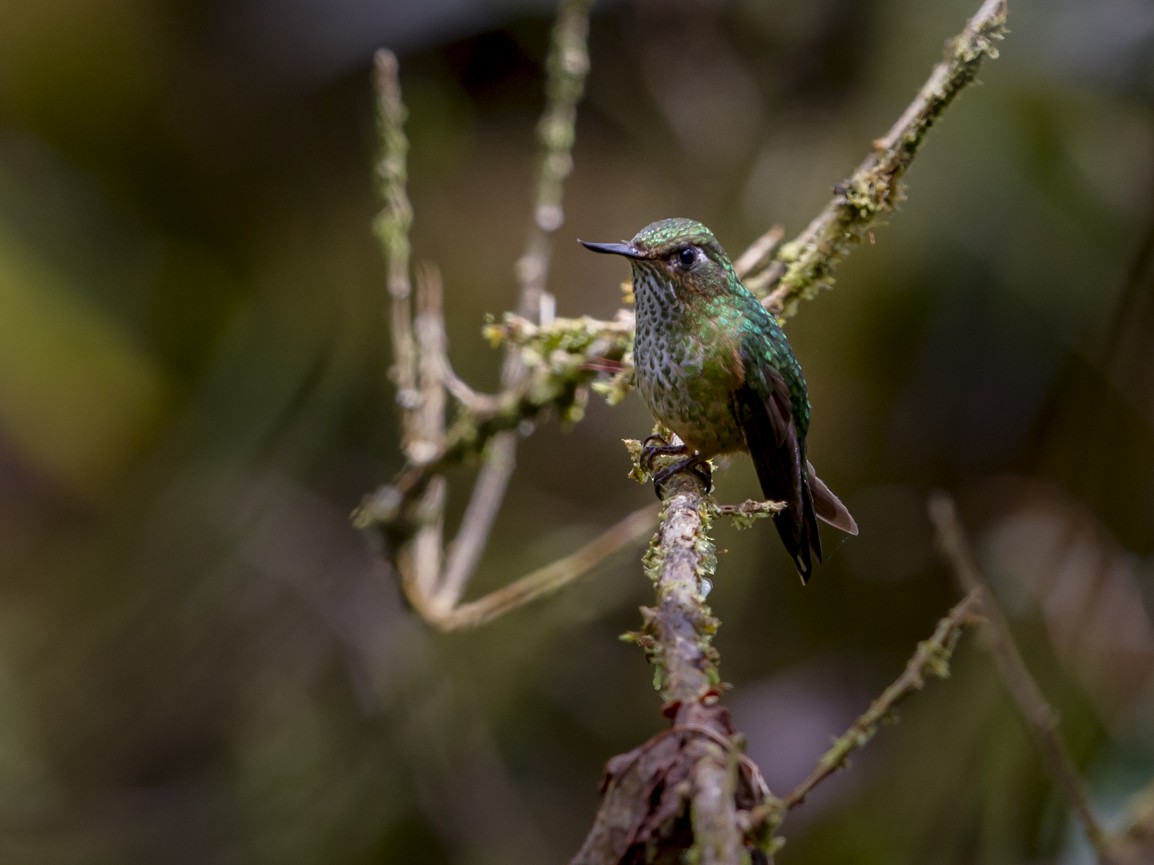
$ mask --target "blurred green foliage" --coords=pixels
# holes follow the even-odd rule
[[[590,824],[603,760],[640,742],[662,724],[641,654],[617,641],[648,597],[636,556],[622,555],[564,595],[475,633],[435,637],[409,616],[369,544],[346,520],[359,497],[399,467],[383,306],[383,267],[373,241],[371,49],[395,48],[409,107],[415,254],[443,271],[452,361],[476,387],[494,387],[499,364],[479,328],[514,302],[513,264],[526,234],[549,8],[543,4],[54,1],[12,5],[0,26],[0,860],[13,863],[242,862],[312,863],[565,861]],[[811,453],[862,524],[803,592],[770,531],[719,531],[718,642],[736,721],[773,789],[784,793],[887,682],[956,596],[923,514],[928,489],[955,490],[1039,682],[1062,714],[1062,731],[1108,824],[1154,775],[1154,651],[1151,568],[1154,477],[1154,7],[1122,0],[1010,0],[1010,39],[936,129],[909,175],[909,197],[886,226],[788,326],[815,403]],[[975,4],[778,0],[768,3],[607,4],[594,10],[591,72],[552,280],[560,314],[608,316],[619,304],[620,263],[585,255],[569,237],[624,238],[661,216],[700,218],[735,252],[775,221],[795,235],[901,111]],[[990,663],[971,639],[961,648],[952,677],[911,700],[901,719],[790,819],[782,861],[1089,862]],[[573,431],[544,423],[528,441],[476,590],[495,586],[572,548],[653,495],[629,481],[621,438],[645,434],[650,420],[635,398],[612,410],[596,402]],[[740,459],[717,479],[725,501],[755,494],[751,468]],[[469,472],[452,477],[458,510]]]

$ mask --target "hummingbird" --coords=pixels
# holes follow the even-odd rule
[[[806,438],[810,422],[810,404],[803,372],[778,321],[741,282],[728,255],[708,227],[692,219],[670,218],[649,224],[627,243],[578,242],[594,252],[624,256],[630,260],[636,316],[634,360],[637,389],[656,420],[680,439],[683,445],[670,445],[658,436],[647,438],[642,460],[650,462],[657,453],[686,456],[654,477],[658,486],[673,473],[690,470],[710,483],[709,459],[718,455],[744,451],[750,454],[763,492],[768,500],[785,501],[786,509],[774,515],[775,526],[804,583],[808,582],[814,562],[823,559],[817,518],[853,536],[859,528],[846,507],[817,475],[807,458]]]

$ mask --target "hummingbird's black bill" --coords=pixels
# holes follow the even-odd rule
[[[599,253],[620,255],[634,259],[643,257],[631,243],[597,243],[578,240],[578,242],[588,249]]]

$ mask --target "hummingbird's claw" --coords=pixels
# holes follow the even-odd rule
[[[685,445],[670,445],[664,437],[653,433],[643,441],[639,464],[645,471],[652,472],[654,458],[659,455],[677,456],[686,454],[688,450]]]
[[[658,472],[653,477],[655,492],[659,500],[663,500],[663,488],[665,481],[676,474],[688,471],[695,475],[702,483],[706,493],[712,492],[712,473],[709,460],[695,452],[690,456],[671,465]]]
[[[654,488],[658,498],[663,499],[663,483],[673,475],[690,470],[703,484],[707,493],[712,490],[712,474],[709,461],[697,452],[691,450],[684,444],[672,445],[663,437],[654,433],[644,440],[638,464],[645,470],[652,473],[654,459],[658,456],[687,456],[653,474]]]

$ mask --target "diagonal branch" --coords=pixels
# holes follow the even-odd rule
[[[822,287],[830,286],[835,268],[904,195],[901,180],[924,140],[927,131],[966,86],[973,82],[984,59],[998,57],[995,43],[1003,38],[1006,31],[1007,0],[986,0],[957,37],[947,43],[946,56],[934,69],[912,102],[886,135],[873,142],[873,152],[865,158],[849,179],[835,188],[835,197],[797,239],[777,249],[776,260],[762,272],[750,274],[744,282],[755,293],[773,289],[764,301],[769,308],[793,315],[800,299],[812,299]]]
[[[952,498],[940,492],[930,500],[930,514],[943,550],[952,565],[958,583],[965,590],[979,598],[979,608],[986,623],[987,645],[1010,693],[1033,733],[1046,769],[1085,831],[1087,838],[1103,863],[1109,861],[1107,837],[1092,810],[1072,760],[1059,735],[1057,713],[1045,699],[1018,651],[1004,614],[984,576],[975,561]]]
[[[920,643],[901,674],[870,706],[833,745],[821,758],[811,774],[783,800],[783,810],[789,810],[801,804],[818,784],[847,765],[849,756],[868,742],[883,722],[891,716],[898,704],[924,687],[927,676],[946,678],[949,673],[949,663],[957,640],[964,628],[974,623],[974,612],[979,602],[979,592],[972,591],[949,611],[939,622],[930,638]]]
[[[590,571],[610,556],[638,541],[651,531],[656,522],[656,511],[654,505],[647,505],[630,514],[575,551],[504,586],[477,600],[447,608],[428,606],[426,596],[411,597],[415,602],[426,605],[417,609],[425,619],[441,631],[465,630],[478,627],[536,600],[550,596]]]

